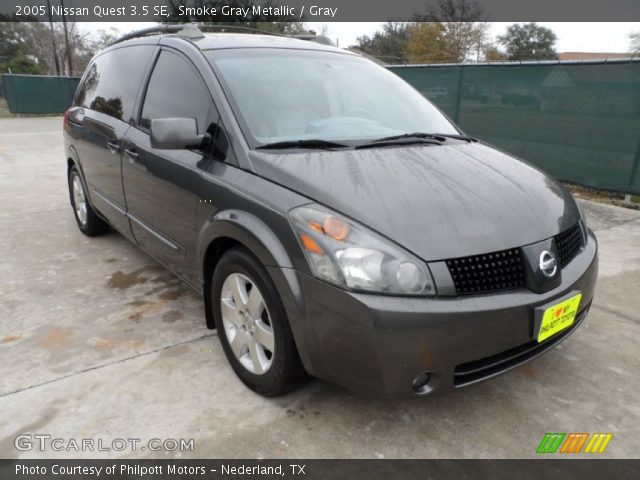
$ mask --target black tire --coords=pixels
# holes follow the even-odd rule
[[[285,394],[301,386],[308,377],[302,366],[284,308],[273,282],[260,262],[244,248],[234,247],[223,255],[212,275],[210,295],[216,329],[226,356],[236,374],[245,385],[255,392],[267,397],[271,397]],[[253,373],[243,365],[233,352],[223,323],[221,303],[224,283],[231,274],[238,274],[248,278],[258,289],[264,301],[275,341],[270,366],[263,374]]]
[[[89,203],[86,192],[87,192],[86,186],[83,181],[76,166],[72,166],[68,174],[68,182],[70,201],[75,219],[81,232],[88,236],[97,236],[102,235],[108,232],[109,226],[103,219],[98,216]],[[82,193],[84,198],[84,202],[86,210],[86,217],[83,222],[76,207],[76,202],[74,196],[74,181],[76,178],[82,187]]]

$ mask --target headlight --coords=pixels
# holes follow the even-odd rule
[[[290,213],[290,219],[312,271],[316,277],[340,287],[352,290],[403,295],[435,296],[435,287],[430,273],[425,263],[408,252],[379,235],[356,223],[319,205],[311,204],[293,209]]]

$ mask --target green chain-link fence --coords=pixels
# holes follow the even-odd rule
[[[479,64],[451,65],[395,66],[389,68],[407,81],[442,109],[467,133],[487,141],[532,163],[560,179],[596,188],[627,193],[640,193],[640,173],[637,166],[640,161],[640,61],[611,61],[587,63]]]
[[[9,111],[16,114],[52,114],[65,112],[71,104],[80,79],[72,77],[60,77],[29,75],[3,74],[2,79],[3,94],[8,103]]]

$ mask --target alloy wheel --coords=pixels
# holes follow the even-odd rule
[[[247,370],[256,375],[261,375],[267,372],[271,366],[274,357],[275,339],[270,316],[263,297],[256,284],[248,277],[239,273],[232,273],[225,280],[223,284],[220,298],[222,318],[227,340],[234,355]]]
[[[75,212],[78,219],[80,223],[84,226],[87,222],[87,206],[85,194],[81,179],[80,179],[79,175],[75,174],[72,180],[72,188]]]

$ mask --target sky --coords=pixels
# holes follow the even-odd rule
[[[640,23],[622,22],[584,22],[580,23],[570,22],[539,22],[539,24],[552,29],[558,37],[556,48],[558,52],[626,52],[629,48],[629,35],[633,32],[640,32]],[[355,44],[358,37],[364,35],[371,35],[382,28],[383,22],[332,22],[326,23],[306,22],[306,28],[320,32],[325,28],[328,37],[342,47],[347,47]],[[113,27],[123,33],[154,25],[153,23],[134,22],[128,23],[114,23],[99,22],[83,24],[85,29],[108,29]],[[491,22],[490,33],[492,38],[504,33],[507,27],[512,22]]]

